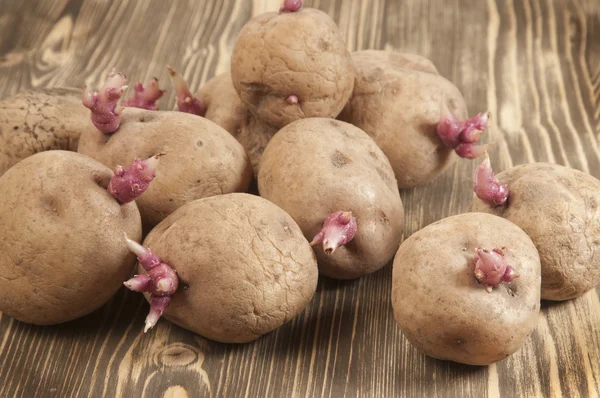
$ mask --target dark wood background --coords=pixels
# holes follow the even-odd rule
[[[600,288],[568,303],[543,303],[538,327],[520,352],[490,367],[472,367],[434,360],[421,355],[405,340],[394,321],[390,302],[391,270],[389,266],[374,274],[349,283],[322,279],[313,302],[298,318],[255,342],[244,345],[227,345],[211,342],[163,321],[146,336],[141,332],[148,307],[140,295],[121,290],[113,300],[97,312],[77,321],[54,327],[33,327],[4,316],[0,317],[0,397],[135,396],[164,397],[312,397],[371,396],[477,397],[494,396],[597,397],[600,393]],[[491,160],[497,171],[524,162],[549,161],[573,167],[600,177],[600,0],[314,0],[307,4],[325,11],[337,21],[351,49],[393,49],[420,53],[432,59],[440,71],[461,89],[472,112],[491,110],[491,127],[483,140],[495,142]],[[215,74],[229,70],[229,55],[238,30],[254,14],[277,9],[280,1],[262,0],[135,1],[81,0],[0,0],[0,99],[29,87],[91,84],[95,88],[114,65],[134,82],[156,76],[170,90],[161,102],[163,110],[174,105],[165,67],[168,63],[181,70],[194,90]],[[403,192],[407,235],[443,217],[467,211],[471,197],[471,176],[476,163],[462,159],[454,168],[432,184]]]

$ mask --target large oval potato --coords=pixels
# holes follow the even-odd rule
[[[566,300],[578,297],[589,291],[600,283],[600,257],[595,256],[600,250],[600,181],[586,173],[560,165],[545,163],[532,163],[517,166],[499,173],[496,177],[500,182],[507,185],[509,193],[507,205],[492,208],[475,196],[471,206],[471,211],[491,213],[506,218],[520,227],[529,235],[539,251],[542,267],[542,285],[541,298],[551,300]]]
[[[519,227],[504,219],[493,215],[481,213],[468,213],[443,219],[422,229],[405,240],[400,247],[394,259],[392,283],[392,303],[396,320],[406,338],[420,351],[435,358],[474,365],[487,365],[505,358],[518,350],[535,328],[539,317],[541,276],[539,255],[532,241]],[[476,248],[502,249],[506,260],[520,276],[511,282],[498,284],[489,294],[484,286],[477,281],[474,271],[474,256]]]
[[[235,193],[196,200],[180,208],[155,227],[144,241],[144,245],[175,269],[180,280],[179,289],[173,296],[163,316],[170,321],[186,329],[213,340],[231,343],[244,343],[255,339],[279,327],[300,313],[312,298],[316,290],[318,272],[314,253],[294,220],[282,210],[270,202],[254,195]],[[146,272],[139,266],[140,273]]]
[[[101,163],[81,154],[58,150],[36,154],[19,162],[0,177],[0,190],[2,197],[0,204],[0,311],[23,322],[44,325],[61,323],[81,317],[99,308],[113,296],[131,273],[135,265],[135,256],[130,253],[123,238],[123,232],[138,242],[142,237],[141,218],[135,203],[121,204],[106,191],[113,172]]]
[[[81,90],[64,87],[60,88],[27,90],[20,92],[13,96],[0,101],[0,176],[20,160],[39,152],[58,149],[76,151],[81,131],[90,126],[89,111],[81,103]]]
[[[283,128],[271,139],[261,159],[258,181],[260,195],[276,204],[289,213],[299,225],[307,239],[311,240],[318,233],[329,214],[338,211],[351,211],[357,220],[358,230],[353,240],[328,255],[320,246],[315,248],[321,273],[330,277],[342,279],[355,278],[377,270],[386,264],[394,255],[402,238],[404,219],[403,207],[391,166],[383,153],[366,133],[351,125],[337,120],[322,118],[310,118],[296,121]]]
[[[127,107],[123,113],[120,126],[116,133],[108,135],[102,133],[92,126],[85,131],[80,138],[79,152],[92,157],[112,168],[121,165],[130,164],[136,158],[147,158],[162,152],[165,153],[156,171],[156,177],[146,192],[137,201],[145,228],[151,228],[182,205],[193,200],[209,196],[247,190],[252,177],[252,172],[248,157],[243,148],[230,134],[212,122],[200,117],[182,112],[150,111]]]
[[[459,90],[449,81],[438,74],[434,65],[427,59],[414,54],[406,54],[375,50],[355,51],[352,56],[357,69],[357,76],[352,97],[338,118],[360,128],[372,137],[387,156],[393,168],[400,188],[411,188],[434,180],[452,165],[457,157],[452,149],[445,146],[437,134],[436,127],[441,117],[443,100],[452,114],[459,120],[464,120],[467,116],[466,104]]]
[[[297,119],[309,117],[336,117],[343,108],[352,93],[356,73],[350,53],[336,24],[326,13],[315,9],[306,8],[297,12],[285,13],[272,12],[259,15],[250,20],[241,30],[232,51],[231,74],[234,86],[242,100],[251,112],[260,119],[276,128],[280,128]],[[290,96],[295,96],[296,101],[290,101]]]

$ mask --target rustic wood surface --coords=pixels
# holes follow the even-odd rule
[[[434,360],[421,355],[405,340],[394,321],[390,301],[391,271],[390,267],[356,281],[321,280],[313,303],[296,319],[255,342],[244,345],[228,345],[211,342],[163,321],[148,335],[141,332],[148,306],[141,296],[123,290],[98,312],[77,321],[54,327],[38,327],[22,324],[4,315],[0,319],[0,397],[134,396],[155,397],[322,397],[361,396],[393,397],[495,397],[597,397],[600,393],[600,288],[568,303],[543,303],[537,329],[522,349],[509,358],[489,367],[472,367]],[[492,113],[491,127],[484,140],[496,142],[491,159],[497,170],[532,161],[550,161],[574,167],[600,178],[600,6],[599,0],[314,0],[307,4],[325,11],[337,21],[351,49],[394,49],[420,53],[432,59],[442,73],[461,89],[472,112],[488,110]],[[262,0],[139,0],[0,0],[0,99],[29,87],[98,85],[113,65],[136,81],[156,76],[170,89],[165,66],[170,64],[181,70],[194,90],[215,74],[228,70],[229,55],[238,30],[253,15],[278,8],[280,1]],[[467,211],[471,196],[471,176],[476,163],[464,160],[432,184],[401,193],[405,206],[407,235],[441,218]],[[174,99],[171,89],[161,102],[163,108],[173,107]]]

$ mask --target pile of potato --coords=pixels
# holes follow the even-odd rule
[[[487,126],[488,115],[482,112],[469,119],[463,95],[428,59],[414,54],[369,50],[350,53],[334,21],[324,12],[303,7],[300,0],[286,0],[279,11],[256,16],[243,27],[232,51],[231,72],[215,77],[194,95],[174,68],[169,68],[179,111],[159,111],[157,102],[164,93],[156,80],[136,85],[133,97],[123,101],[127,77],[112,71],[99,91],[60,88],[22,92],[0,104],[0,311],[23,322],[46,325],[70,321],[100,308],[122,286],[144,294],[150,303],[145,332],[162,317],[209,339],[231,343],[247,343],[277,328],[298,315],[314,297],[319,277],[354,279],[379,270],[393,259],[392,300],[395,318],[406,338],[427,356],[484,366],[517,352],[535,328],[542,299],[565,300],[581,296],[600,283],[600,257],[594,256],[600,244],[600,181],[577,170],[550,164],[526,164],[494,175],[484,145],[476,144]],[[460,158],[473,159],[486,154],[474,177],[473,211],[437,221],[403,241],[404,213],[399,191],[433,181]],[[254,177],[260,196],[248,194]]]

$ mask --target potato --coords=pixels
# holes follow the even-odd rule
[[[475,196],[471,206],[472,211],[491,213],[505,218],[519,226],[530,236],[540,255],[542,267],[542,277],[541,298],[549,300],[566,300],[578,297],[592,289],[600,283],[600,259],[594,255],[600,250],[600,226],[597,221],[600,217],[600,181],[583,172],[559,165],[544,163],[532,163],[514,167],[498,174],[496,179],[508,187],[508,201],[503,206],[491,207],[483,201]]]
[[[324,12],[314,9],[307,8],[296,12],[276,13],[272,12],[259,15],[250,20],[241,30],[232,51],[231,74],[234,86],[241,99],[255,116],[276,128],[280,128],[297,119],[311,117],[336,117],[349,99],[352,92],[356,72],[349,52],[342,36],[333,20]]]
[[[204,117],[225,129],[234,136],[236,137],[242,125],[246,120],[248,112],[246,106],[243,104],[233,86],[230,73],[224,73],[215,77],[202,86],[195,97],[203,103],[206,107],[206,112]]]
[[[260,159],[268,142],[278,130],[263,122],[248,111],[246,107],[241,101],[233,85],[230,73],[224,73],[212,79],[200,89],[196,97],[200,101],[207,106],[205,117],[225,129],[237,139],[247,152],[255,175],[257,174]]]
[[[80,134],[91,123],[89,119],[89,111],[81,105],[81,91],[73,88],[40,89],[23,91],[11,97],[0,101],[0,176],[20,160],[39,152],[57,149],[76,151]]]
[[[213,340],[229,343],[242,343],[251,341],[279,327],[299,314],[310,301],[316,291],[318,272],[314,254],[298,226],[290,216],[269,201],[249,194],[233,193],[193,201],[178,209],[153,229],[143,243],[164,262],[174,267],[179,278],[179,290],[173,295],[164,315],[166,319],[186,329]],[[145,273],[141,265],[138,272]]]
[[[341,279],[356,278],[380,269],[393,257],[402,238],[404,219],[403,208],[392,169],[386,157],[369,136],[358,128],[340,121],[324,118],[309,118],[293,122],[278,132],[268,145],[261,160],[258,181],[260,195],[284,209],[299,225],[308,240],[315,238],[324,225],[329,228],[328,216],[335,212],[351,212],[355,220],[354,231],[357,235],[345,245],[330,247],[324,242],[324,248],[315,248],[321,273],[329,277]]]
[[[23,322],[44,325],[57,324],[78,318],[99,308],[115,294],[135,267],[135,258],[128,250],[123,239],[123,232],[138,242],[142,236],[141,218],[135,203],[121,204],[106,191],[113,173],[109,168],[85,155],[59,150],[34,154],[16,164],[0,178],[0,191],[2,195],[0,206],[0,311]]]
[[[247,111],[247,117],[242,123],[238,132],[235,136],[237,140],[244,148],[249,157],[255,176],[259,175],[258,174],[261,158],[267,145],[278,130],[263,122]]]
[[[426,58],[416,55],[373,50],[368,50],[351,53],[357,69],[357,75],[353,95],[338,118],[360,128],[372,137],[387,156],[392,166],[400,188],[411,188],[434,180],[452,165],[456,159],[453,148],[445,145],[437,131],[437,124],[446,116],[443,112],[447,108],[452,116],[460,120],[467,118],[466,104],[460,92],[450,81],[439,75],[434,65]],[[471,145],[463,145],[459,150],[466,149],[465,153],[461,152],[462,157],[479,155],[479,149]]]
[[[482,213],[468,213],[447,218],[430,225],[412,235],[402,243],[394,259],[392,283],[392,302],[395,318],[405,336],[418,350],[431,357],[474,365],[488,365],[509,356],[521,347],[536,326],[540,307],[540,261],[538,253],[530,238],[514,224],[500,217]],[[504,250],[504,260],[514,268],[519,277],[508,283],[500,283],[488,293],[483,285],[478,282],[474,270],[474,257],[476,248]]]
[[[161,152],[165,153],[156,172],[157,177],[146,193],[136,201],[140,210],[145,228],[151,228],[182,205],[193,200],[209,196],[247,190],[252,177],[251,167],[247,155],[242,147],[233,137],[220,127],[203,118],[181,112],[151,111],[134,108],[127,108],[123,111],[119,129],[112,135],[103,134],[92,126],[84,131],[80,139],[79,152],[92,157],[110,167],[131,163],[135,157],[146,158]]]

